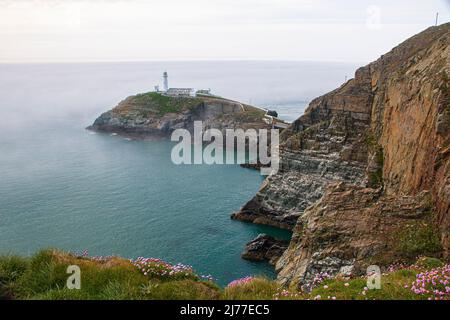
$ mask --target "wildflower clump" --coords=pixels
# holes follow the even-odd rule
[[[422,273],[417,274],[416,279],[411,285],[411,291],[418,295],[428,298],[430,300],[442,300],[450,298],[450,265],[447,264],[442,267],[434,268],[428,271],[420,272]]]
[[[185,265],[179,263],[174,265],[172,265],[160,259],[139,257],[136,259],[131,261],[133,265],[139,269],[145,276],[156,278],[163,280],[173,280],[194,279],[198,279],[198,277],[191,266]]]
[[[298,299],[301,297],[301,293],[299,292],[292,292],[288,290],[284,289],[283,290],[274,294],[273,297],[274,300],[287,299]]]
[[[389,273],[395,272],[399,270],[410,269],[414,266],[408,265],[400,262],[396,262],[394,263],[393,263],[386,268],[386,271]]]
[[[87,249],[86,249],[82,251],[76,251],[72,253],[75,257],[80,258],[87,258],[89,257],[89,253]]]
[[[200,275],[200,277],[203,281],[207,281],[214,282],[216,279],[211,275]]]
[[[227,285],[227,288],[230,288],[245,284],[252,282],[255,278],[251,276],[248,276],[246,277],[234,280]]]
[[[326,280],[331,279],[334,277],[332,275],[326,272],[322,272],[315,275],[315,276],[311,281],[307,282],[305,286],[304,285],[304,290],[308,292],[312,291],[313,289],[318,287],[321,283],[325,281]]]
[[[72,253],[71,254],[77,258],[100,262],[106,262],[114,258],[114,256],[91,256],[89,255],[89,251],[86,249],[82,251],[76,251]]]

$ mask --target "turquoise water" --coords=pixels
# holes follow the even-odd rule
[[[239,254],[244,244],[259,233],[266,232],[286,237],[286,233],[271,229],[230,220],[229,214],[237,209],[255,193],[262,179],[258,172],[234,166],[175,166],[170,161],[171,144],[163,141],[128,141],[122,138],[99,134],[93,135],[75,128],[59,128],[57,137],[52,131],[28,137],[23,146],[10,144],[2,144],[0,196],[0,235],[1,251],[8,252],[32,253],[40,248],[53,247],[76,251],[87,249],[91,255],[107,255],[116,254],[130,258],[140,256],[162,258],[171,262],[182,262],[190,265],[203,274],[211,274],[223,284],[234,278],[249,274],[272,274],[271,268],[265,264],[251,263],[240,259]]]
[[[167,66],[160,63],[124,64],[42,65],[0,65],[0,253],[31,254],[42,248],[54,247],[74,251],[88,250],[90,255],[118,255],[129,258],[140,256],[161,258],[170,262],[190,264],[201,274],[210,274],[223,285],[234,279],[248,275],[262,274],[273,277],[273,268],[266,263],[247,262],[239,257],[245,244],[261,232],[288,239],[289,232],[230,220],[229,216],[254,195],[263,179],[259,172],[241,168],[235,165],[208,165],[175,166],[170,161],[171,142],[165,141],[134,141],[106,134],[92,134],[84,129],[97,115],[113,106],[127,95],[145,91],[151,82],[148,75],[155,78]],[[236,84],[236,74],[227,74],[230,65],[223,66],[221,79],[211,80],[208,71],[212,65],[174,63],[169,70],[186,78],[190,71],[198,86],[206,82],[214,84],[215,93],[225,94],[231,92],[230,83]],[[280,111],[293,119],[302,113],[307,97],[298,96],[298,103],[290,103]],[[247,89],[248,97],[240,90],[235,98],[247,99],[258,95],[266,85],[260,83]],[[264,65],[249,64],[243,75],[252,74],[252,70],[264,70]],[[270,63],[266,69],[269,75],[277,70]],[[339,65],[335,71],[336,83],[343,67]],[[261,103],[274,103],[263,99]]]

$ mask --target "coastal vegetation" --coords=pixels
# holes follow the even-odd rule
[[[368,184],[370,187],[375,188],[382,186],[383,182],[383,167],[384,161],[383,148],[378,144],[375,136],[371,133],[367,133],[365,138],[365,142],[367,146],[369,152],[373,155],[374,159],[374,164],[375,168],[368,173]]]
[[[340,277],[332,277],[326,274],[318,275],[303,292],[294,288],[283,288],[277,282],[261,277],[250,276],[232,281],[224,288],[219,287],[211,276],[199,275],[189,266],[179,264],[173,265],[158,259],[141,257],[130,261],[119,257],[91,257],[85,252],[80,254],[48,249],[40,251],[32,257],[6,256],[0,257],[0,299],[86,300],[85,299],[117,300],[130,299],[222,299],[233,300],[252,299],[286,300],[393,299],[450,299],[450,266],[435,258],[420,257],[414,265],[395,264],[388,267],[381,276],[381,289],[368,290],[365,277],[356,276]],[[67,266],[77,265],[81,271],[80,289],[68,289],[66,285],[68,277]]]
[[[137,112],[145,117],[161,117],[168,113],[178,113],[186,110],[190,110],[202,103],[202,100],[194,97],[187,98],[179,97],[169,97],[157,92],[148,92],[135,95],[125,100],[117,111],[124,115],[131,113],[135,117]]]

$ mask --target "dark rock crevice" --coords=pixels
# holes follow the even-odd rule
[[[273,237],[265,234],[261,234],[247,244],[242,254],[241,255],[243,259],[254,261],[268,261],[271,265],[275,265],[284,252],[288,248],[289,241],[276,239]]]

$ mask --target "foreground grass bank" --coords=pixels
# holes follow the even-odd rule
[[[141,258],[130,260],[117,257],[90,257],[85,254],[74,254],[53,250],[44,250],[29,258],[10,256],[0,257],[0,299],[164,299],[228,299],[232,300],[247,299],[399,299],[449,299],[450,291],[450,266],[431,258],[421,258],[414,266],[392,265],[381,277],[381,290],[369,290],[366,286],[366,280],[360,277],[348,278],[332,278],[325,275],[318,276],[311,285],[313,291],[305,292],[281,288],[276,282],[262,278],[248,277],[234,281],[225,288],[221,288],[208,276],[199,276],[191,267],[179,264],[171,265],[161,260]],[[81,289],[68,289],[66,285],[68,277],[67,268],[72,265],[78,266],[81,272]]]

